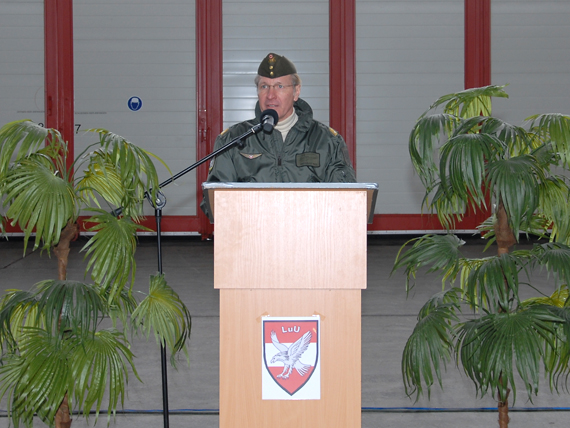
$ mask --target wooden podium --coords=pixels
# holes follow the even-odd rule
[[[372,217],[377,191],[377,184],[301,184],[203,183],[204,194],[211,214],[211,221],[215,218],[214,245],[214,285],[220,292],[220,428],[288,428],[295,427],[328,428],[356,428],[361,426],[361,290],[367,287],[367,224]],[[320,398],[305,400],[262,400],[262,318],[266,316],[277,317],[309,317],[318,314],[320,321]]]

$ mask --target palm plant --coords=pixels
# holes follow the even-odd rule
[[[429,392],[436,381],[442,386],[442,372],[452,359],[474,383],[479,396],[494,395],[498,403],[500,427],[508,427],[508,398],[511,390],[515,399],[517,379],[522,380],[530,399],[538,393],[540,373],[544,372],[551,390],[558,393],[566,388],[570,356],[570,302],[567,298],[570,281],[570,189],[566,173],[570,167],[570,117],[559,114],[545,114],[529,117],[522,127],[509,124],[491,115],[491,97],[508,97],[502,85],[470,89],[441,97],[419,118],[410,135],[409,148],[412,162],[426,190],[423,206],[434,212],[449,233],[442,235],[427,235],[408,241],[399,251],[392,271],[403,268],[406,274],[406,290],[410,290],[420,269],[441,274],[443,289],[426,303],[419,312],[417,324],[404,349],[402,360],[402,373],[407,394],[419,397],[425,390]],[[450,232],[468,209],[491,212],[491,216],[479,227],[487,241],[486,249],[497,244],[497,255],[479,258],[465,258],[460,249],[466,243]],[[551,281],[552,291],[538,288],[531,274],[541,269]],[[524,300],[520,299],[520,288],[527,284],[537,298]],[[520,236],[534,237],[533,247],[517,248]]]
[[[158,187],[157,173],[150,153],[134,145],[122,137],[102,129],[92,130],[99,138],[72,162],[68,162],[66,144],[57,130],[44,128],[29,121],[15,121],[0,128],[0,187],[3,203],[2,223],[20,227],[24,234],[24,252],[31,237],[35,234],[33,248],[55,253],[58,264],[58,278],[39,282],[31,291],[10,290],[0,299],[0,396],[7,396],[9,413],[16,428],[21,423],[32,427],[34,414],[51,427],[63,428],[71,426],[70,409],[76,408],[87,417],[93,409],[97,417],[106,396],[109,419],[123,401],[129,370],[138,378],[128,340],[137,333],[147,336],[153,331],[158,342],[171,352],[172,357],[182,351],[188,359],[186,344],[191,326],[190,314],[182,301],[161,275],[150,276],[150,291],[139,304],[133,292],[135,270],[136,231],[143,228],[136,222],[142,218],[142,200],[147,196],[153,201]],[[81,209],[90,209],[95,213],[87,221],[93,234],[82,249],[88,261],[86,273],[90,273],[93,284],[67,279],[67,266],[70,243],[79,233],[78,220]],[[123,215],[117,216],[102,209],[102,205],[115,213],[119,207]],[[112,328],[103,328],[105,318],[112,320]]]

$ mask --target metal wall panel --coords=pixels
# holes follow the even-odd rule
[[[166,162],[173,173],[177,173],[196,161],[195,8],[195,1],[166,0],[152,3],[137,0],[95,1],[79,0],[74,3],[75,81],[75,122],[81,127],[76,139],[75,153],[79,154],[94,137],[80,133],[84,129],[102,127],[121,135],[156,154]],[[195,173],[191,172],[163,189],[168,201],[163,215],[196,215]],[[133,96],[143,101],[139,110],[129,108],[129,101]],[[171,176],[165,167],[159,166],[161,182]],[[146,213],[153,214],[152,208],[146,203]]]
[[[294,62],[302,81],[301,97],[311,105],[316,119],[328,124],[329,120],[329,92],[328,39],[329,35],[328,20],[328,0],[297,1],[257,0],[244,1],[234,0],[223,0],[224,101],[224,128],[240,121],[253,118],[257,95],[253,81],[260,62],[270,51],[285,56]]]
[[[566,0],[545,0],[541,1],[525,0],[510,1],[494,0],[492,4],[492,83],[498,85],[508,84],[506,90],[509,95],[508,100],[498,99],[494,101],[494,113],[513,124],[520,126],[529,115],[548,112],[570,114],[570,2]]]
[[[44,123],[44,41],[43,2],[39,0],[25,1],[0,1],[0,126],[8,122],[21,119],[30,119],[38,123]]]
[[[377,182],[379,186],[376,214],[420,214],[424,190],[412,167],[407,146],[409,134],[417,118],[434,101],[443,94],[463,90],[464,38],[464,14],[463,1],[456,0],[434,1],[416,0],[394,1],[373,1],[357,0],[357,152],[358,180],[362,182]]]

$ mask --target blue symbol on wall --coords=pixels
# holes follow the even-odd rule
[[[142,107],[142,99],[139,99],[141,98],[134,96],[136,97],[131,97],[128,101],[128,105],[129,109],[133,111],[137,111],[141,109]]]

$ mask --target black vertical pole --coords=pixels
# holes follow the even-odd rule
[[[162,382],[163,413],[163,420],[164,428],[169,428],[169,413],[168,392],[167,369],[167,358],[165,345],[161,344],[161,360]],[[154,207],[155,205],[155,214],[157,233],[157,250],[158,270],[159,274],[163,275],[162,260],[161,227],[162,209],[166,203],[165,197],[158,191]]]

